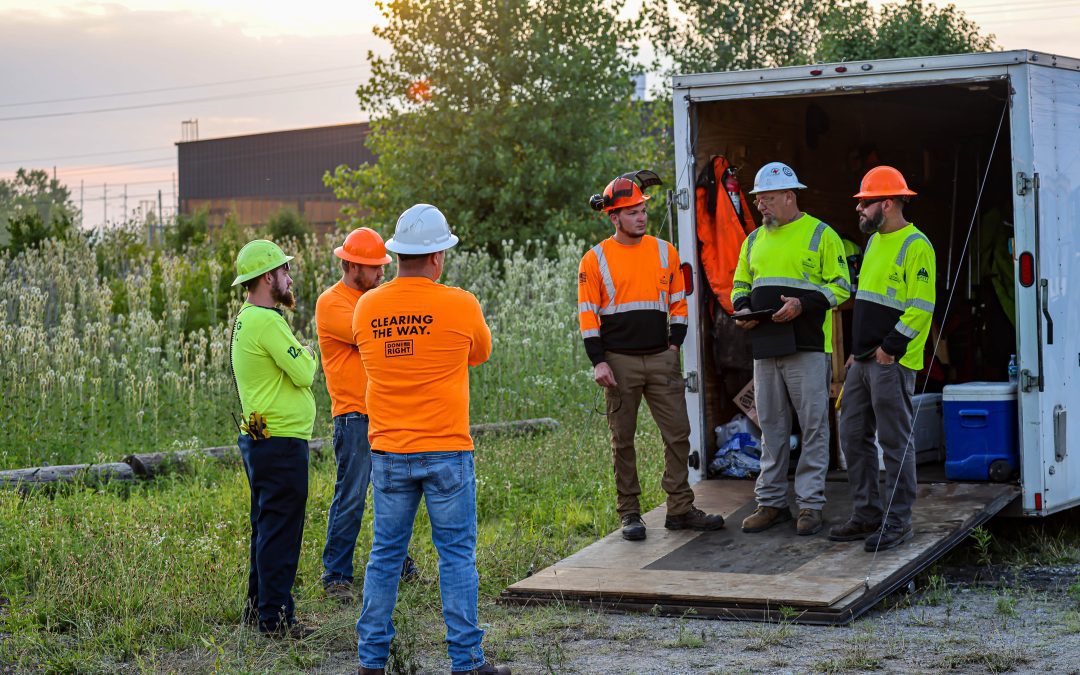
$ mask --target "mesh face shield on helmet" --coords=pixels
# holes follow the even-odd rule
[[[661,180],[655,172],[648,170],[640,170],[619,176],[609,183],[602,194],[595,194],[591,196],[589,203],[592,210],[601,211],[607,213],[618,209],[631,207],[646,202],[651,198],[644,194],[643,190],[651,186],[663,184]]]

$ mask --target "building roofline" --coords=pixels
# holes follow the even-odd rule
[[[207,138],[201,138],[197,140],[187,141],[177,141],[173,144],[177,146],[195,144],[207,142],[245,138],[250,138],[260,136],[269,136],[301,132],[316,130],[329,129],[356,126],[370,127],[370,121],[361,121],[359,122],[348,122],[326,125],[319,125],[289,129],[222,136]]]

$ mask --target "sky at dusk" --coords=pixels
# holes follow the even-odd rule
[[[129,214],[161,189],[166,210],[174,203],[175,148],[183,120],[198,119],[200,139],[366,120],[353,91],[367,77],[366,52],[387,49],[371,32],[380,17],[372,0],[287,2],[272,0],[186,0],[91,2],[68,0],[0,0],[0,177],[10,177],[19,166],[56,170],[57,177],[71,188],[77,205],[82,200],[85,225],[100,223],[106,216],[113,221],[123,218],[125,184]],[[1080,32],[1080,5],[1071,0],[954,0],[987,33],[994,33],[1001,49],[1029,49],[1080,57],[1073,37]]]

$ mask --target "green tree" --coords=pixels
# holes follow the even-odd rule
[[[15,247],[15,232],[17,228],[20,248],[34,245],[42,238],[67,232],[77,218],[78,210],[71,200],[70,190],[56,179],[50,178],[46,171],[38,169],[30,170],[20,168],[13,179],[0,179],[0,247]]]
[[[312,232],[312,228],[308,221],[299,215],[294,209],[282,208],[270,216],[263,232],[271,239],[277,241],[286,238],[292,238],[303,240],[304,236]]]
[[[977,25],[953,5],[940,6],[917,0],[886,4],[876,11],[864,0],[854,0],[843,3],[827,14],[821,26],[822,38],[815,59],[824,62],[907,57],[991,51],[995,45],[995,36],[981,34]]]
[[[588,198],[619,173],[646,167],[667,137],[651,135],[649,112],[632,100],[635,46],[641,34],[641,19],[620,18],[623,0],[597,4],[591,0],[464,0],[398,0],[378,4],[387,22],[375,31],[393,50],[386,58],[369,53],[373,76],[356,90],[361,108],[372,113],[372,127],[367,142],[378,158],[377,163],[356,168],[340,167],[325,179],[339,197],[355,202],[348,225],[364,224],[387,233],[402,211],[417,201],[437,204],[467,245],[495,249],[503,239],[552,239],[568,231],[594,238],[600,230],[596,215],[588,210]]]

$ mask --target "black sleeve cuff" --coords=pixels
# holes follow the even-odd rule
[[[687,324],[672,324],[670,327],[670,334],[669,341],[671,345],[682,347],[681,346],[685,340],[687,332]]]
[[[733,302],[733,308],[735,312],[739,311],[743,309],[751,309],[750,295],[746,295],[741,297],[737,300]]]
[[[885,352],[898,360],[906,353],[910,339],[893,329],[883,340],[881,347]]]
[[[590,337],[584,339],[586,353],[591,362],[594,366],[605,361],[603,344],[601,338],[597,337]]]

